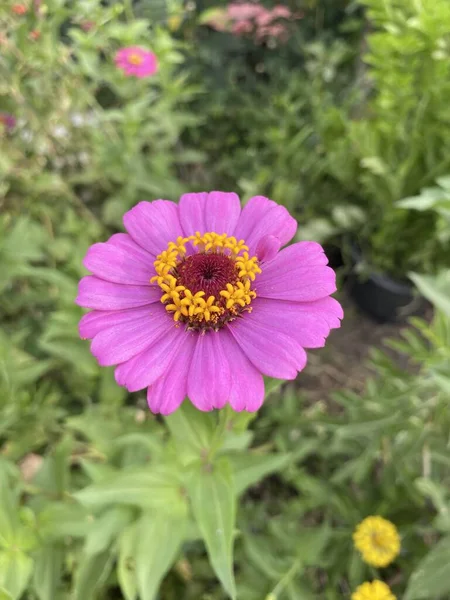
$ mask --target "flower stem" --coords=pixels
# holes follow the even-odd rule
[[[296,559],[290,568],[273,589],[266,598],[266,600],[277,600],[279,595],[283,590],[292,580],[295,576],[297,572],[300,568],[302,563],[300,559]]]

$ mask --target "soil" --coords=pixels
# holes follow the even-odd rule
[[[358,393],[364,390],[366,380],[373,373],[368,362],[369,350],[374,347],[387,351],[390,355],[395,354],[383,344],[385,340],[398,337],[402,328],[409,326],[404,323],[393,323],[379,324],[357,310],[344,291],[336,296],[343,306],[344,310],[344,318],[340,329],[332,330],[324,348],[308,351],[308,365],[297,380],[300,389],[310,402],[329,399],[331,393],[345,388]]]

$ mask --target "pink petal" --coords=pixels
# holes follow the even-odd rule
[[[185,236],[193,235],[197,231],[203,234],[203,233],[207,232],[205,216],[206,212],[205,208],[208,195],[209,194],[205,192],[200,193],[190,193],[182,195],[179,202],[179,208],[180,220]]]
[[[343,309],[336,299],[329,296],[318,300],[310,302],[296,302],[297,310],[307,312],[319,316],[326,321],[330,329],[338,328],[342,325],[340,321],[344,316]]]
[[[297,373],[305,367],[307,359],[304,349],[293,339],[278,331],[273,327],[254,318],[253,313],[246,313],[243,317],[234,321],[228,325],[229,330],[247,357],[259,371],[271,377],[283,379],[295,379]]]
[[[229,331],[225,328],[220,333],[223,342],[224,350],[230,365],[231,381],[231,388],[229,396],[229,403],[233,409],[238,412],[245,410],[252,412],[257,411],[261,406],[264,400],[265,391],[263,378],[261,374],[247,358]]]
[[[228,400],[231,386],[231,377],[228,359],[225,354],[221,338],[221,332],[211,332],[202,335],[198,335],[188,377],[188,396],[192,403],[201,411],[209,411],[215,408],[222,408]]]
[[[267,235],[262,237],[258,243],[256,249],[256,255],[260,262],[267,262],[273,259],[277,254],[281,246],[281,242],[280,239],[272,235]]]
[[[336,291],[336,280],[334,271],[326,265],[327,259],[319,245],[312,242],[300,242],[282,250],[273,260],[263,266],[262,273],[258,276],[254,286],[259,297],[298,301],[302,302],[318,300],[327,296]]]
[[[330,328],[326,320],[313,312],[299,310],[300,303],[260,298],[256,298],[252,303],[252,319],[263,327],[265,323],[269,323],[273,328],[296,341],[304,348],[318,348],[324,346],[326,338],[329,334]]]
[[[121,363],[144,351],[162,336],[173,326],[173,321],[164,308],[162,304],[155,304],[150,307],[148,313],[145,318],[124,321],[123,323],[117,323],[111,327],[100,331],[94,338],[91,344],[91,351],[101,366],[109,366]]]
[[[239,218],[241,211],[240,200],[236,193],[230,193],[213,191],[208,194],[205,209],[205,223],[206,231],[210,231],[218,233],[227,233],[228,236],[232,236]]]
[[[102,310],[119,310],[147,305],[159,301],[161,297],[161,290],[155,286],[122,285],[100,279],[94,276],[85,276],[79,281],[78,295],[75,301],[78,305],[87,308]]]
[[[176,241],[177,237],[182,235],[182,230],[179,219],[177,205],[171,201],[163,200],[157,200],[153,202],[142,201],[124,215],[123,219],[125,227],[135,242],[151,254],[156,256],[166,249],[169,241]]]
[[[164,375],[180,345],[185,341],[187,333],[181,327],[177,327],[172,319],[168,318],[167,321],[168,325],[160,336],[144,351],[119,365],[115,370],[115,377],[118,384],[124,386],[131,392],[137,391],[153,384],[156,380]]]
[[[106,329],[131,321],[141,321],[148,318],[149,314],[153,313],[153,307],[148,305],[142,308],[134,308],[125,310],[103,311],[94,310],[84,315],[79,322],[79,331],[81,339],[93,339],[95,335]]]
[[[181,404],[187,395],[187,382],[192,356],[194,352],[196,342],[197,334],[192,334],[186,333],[185,339],[179,348],[177,353],[174,353],[171,363],[163,375],[152,385],[148,388],[147,397],[148,404],[150,409],[153,413],[167,415],[175,411]]]
[[[108,281],[124,284],[135,285],[150,285],[150,278],[156,273],[153,264],[155,258],[135,243],[129,235],[125,234],[115,234],[107,243],[97,243],[90,247],[83,261],[84,266],[95,275]]]
[[[279,238],[282,247],[291,240],[295,234],[297,229],[297,223],[293,217],[291,217],[287,209],[264,197],[257,196],[250,199],[243,209],[234,234],[237,239],[244,239],[246,244],[249,246],[251,255],[255,254],[258,243],[260,239],[267,235],[272,235]]]

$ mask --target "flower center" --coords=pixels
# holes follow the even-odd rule
[[[210,232],[203,234],[197,233],[188,237],[180,237],[174,242],[169,242],[167,249],[158,255],[154,265],[157,274],[150,280],[157,283],[162,291],[161,301],[176,322],[184,322],[190,330],[204,331],[211,329],[217,330],[245,311],[251,311],[250,303],[257,296],[251,285],[257,274],[261,272],[256,257],[250,257],[244,241],[225,234]]]
[[[138,65],[142,64],[143,60],[143,58],[140,54],[136,53],[130,53],[128,57],[128,62],[133,65]]]

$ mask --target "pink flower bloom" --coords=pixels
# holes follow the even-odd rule
[[[248,3],[232,3],[227,6],[227,13],[230,19],[236,21],[247,21],[252,19],[256,19],[260,15],[265,13],[266,9],[262,6],[258,4]]]
[[[338,302],[329,296],[336,290],[335,276],[320,245],[314,242],[299,242],[282,249],[296,234],[297,224],[285,208],[262,196],[252,197],[242,210],[238,196],[232,192],[185,193],[178,204],[164,200],[141,202],[123,216],[127,233],[114,234],[106,243],[94,244],[87,252],[83,265],[93,274],[80,280],[77,304],[93,310],[80,319],[80,337],[92,340],[91,350],[101,366],[115,365],[116,382],[132,392],[146,388],[151,412],[168,414],[176,410],[187,395],[198,410],[209,411],[229,403],[235,411],[257,411],[264,400],[263,375],[292,380],[306,365],[306,348],[322,347],[331,329],[339,327],[343,312]]]
[[[12,114],[8,113],[0,113],[0,122],[3,126],[6,131],[10,132],[15,128],[16,124],[16,119]]]
[[[157,70],[158,65],[156,56],[152,52],[136,46],[130,46],[132,47],[123,48],[118,51],[115,56],[115,64],[128,76],[134,76],[138,78],[144,78],[153,75]]]

